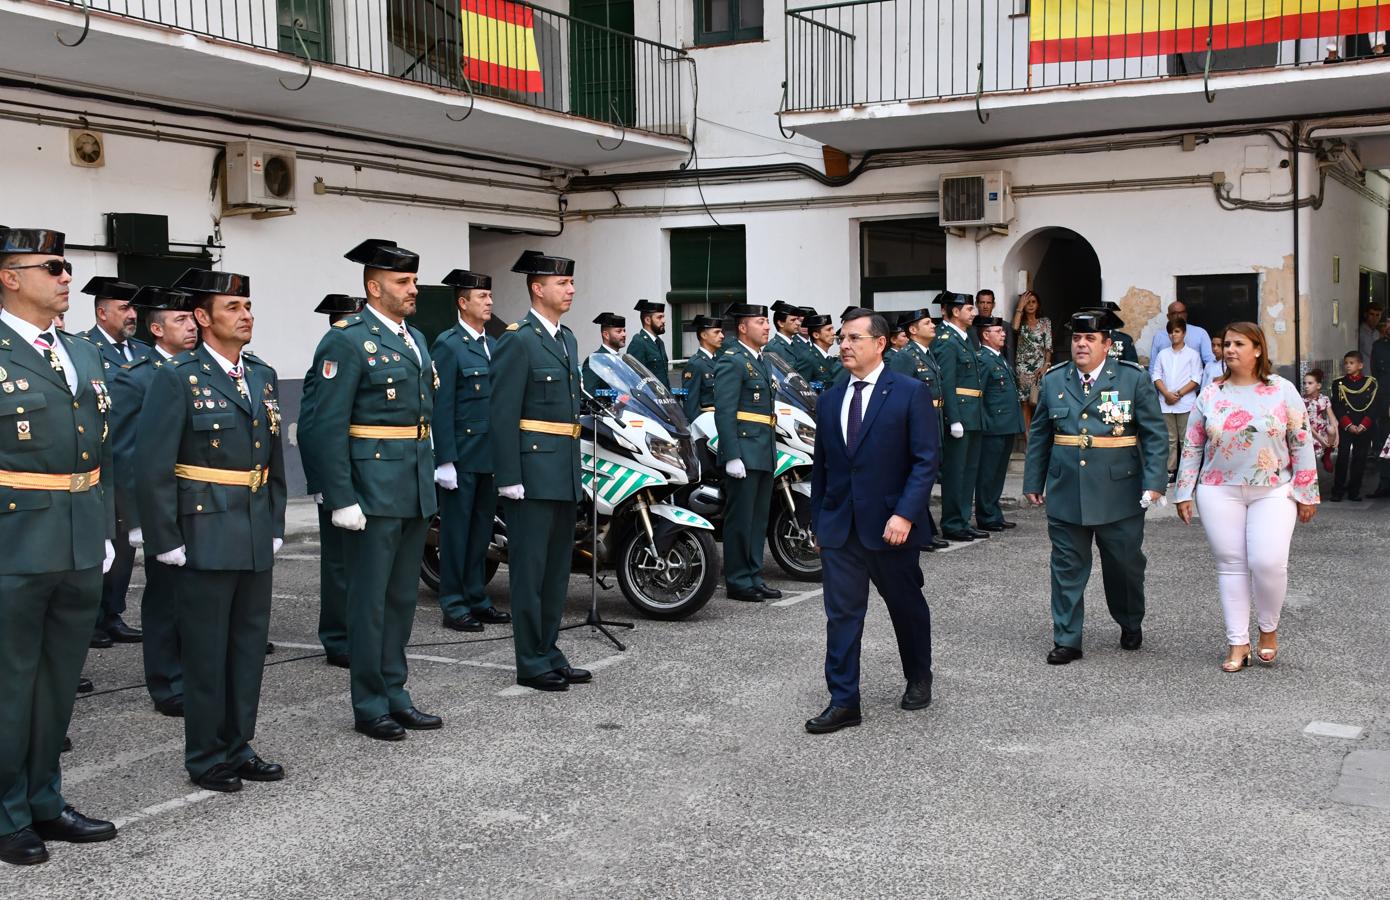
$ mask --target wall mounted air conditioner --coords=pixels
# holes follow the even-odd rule
[[[296,155],[293,149],[250,141],[227,143],[226,155],[225,206],[232,207],[288,208],[294,205],[296,194]]]
[[[941,176],[939,186],[940,211],[939,224],[943,227],[1006,225],[1012,218],[1013,213],[1008,174],[1002,171],[974,174]]]

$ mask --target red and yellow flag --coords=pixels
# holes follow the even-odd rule
[[[506,0],[460,0],[464,74],[472,81],[521,92],[541,92],[544,88],[536,45],[532,8]]]
[[[1390,0],[1217,0],[1213,4],[1205,0],[1032,0],[1030,11],[1030,60],[1032,64],[1125,58],[1205,51],[1209,32],[1213,49],[1239,48],[1295,40],[1364,33],[1390,28]]]

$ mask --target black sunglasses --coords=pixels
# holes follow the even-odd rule
[[[54,259],[42,263],[19,266],[9,266],[4,268],[13,270],[28,269],[43,269],[51,276],[56,277],[65,272],[69,275],[72,275],[73,267],[70,261]]]

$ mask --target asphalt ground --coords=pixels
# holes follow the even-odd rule
[[[271,635],[278,645],[265,678],[256,750],[289,769],[287,780],[224,796],[197,790],[181,769],[182,722],[156,714],[142,689],[79,699],[64,764],[66,796],[80,810],[119,821],[118,840],[89,846],[51,844],[52,862],[32,869],[0,868],[0,896],[29,898],[502,897],[1386,897],[1390,864],[1390,726],[1386,716],[1390,503],[1325,505],[1315,523],[1297,530],[1278,664],[1227,675],[1217,669],[1225,650],[1213,565],[1201,530],[1156,511],[1147,533],[1149,612],[1141,651],[1121,652],[1095,576],[1083,661],[1061,668],[1043,664],[1050,643],[1046,524],[1038,510],[1012,512],[1020,527],[1005,536],[922,558],[934,620],[935,704],[921,712],[897,709],[903,684],[887,614],[874,600],[864,639],[864,725],[829,736],[806,735],[801,723],[824,707],[824,620],[817,586],[787,581],[769,560],[767,578],[788,595],[778,604],[741,604],[717,597],[691,621],[638,621],[622,654],[587,628],[564,632],[560,643],[573,664],[595,669],[595,683],[555,695],[515,688],[508,628],[489,626],[483,643],[442,628],[434,597],[421,590],[409,687],[419,708],[445,716],[446,728],[387,745],[353,733],[346,673],[312,657],[317,615],[317,544],[289,543],[277,564]],[[138,646],[92,651],[86,669],[101,691],[141,681]],[[598,592],[605,617],[632,619],[616,587]],[[579,620],[590,593],[587,579],[572,579],[569,620]],[[1316,722],[1361,729],[1352,737],[1319,737]],[[506,608],[505,567],[488,590]]]

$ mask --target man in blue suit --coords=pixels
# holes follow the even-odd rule
[[[900,705],[907,710],[923,709],[931,703],[930,612],[923,594],[919,554],[934,539],[927,510],[940,458],[939,426],[930,388],[915,379],[889,370],[882,363],[890,327],[881,315],[859,308],[846,316],[842,327],[841,356],[847,376],[821,396],[817,414],[819,435],[812,469],[811,524],[820,544],[827,623],[826,677],[831,696],[830,706],[804,725],[809,733],[823,734],[861,723],[859,684],[860,646],[871,581],[889,608],[908,685]]]

